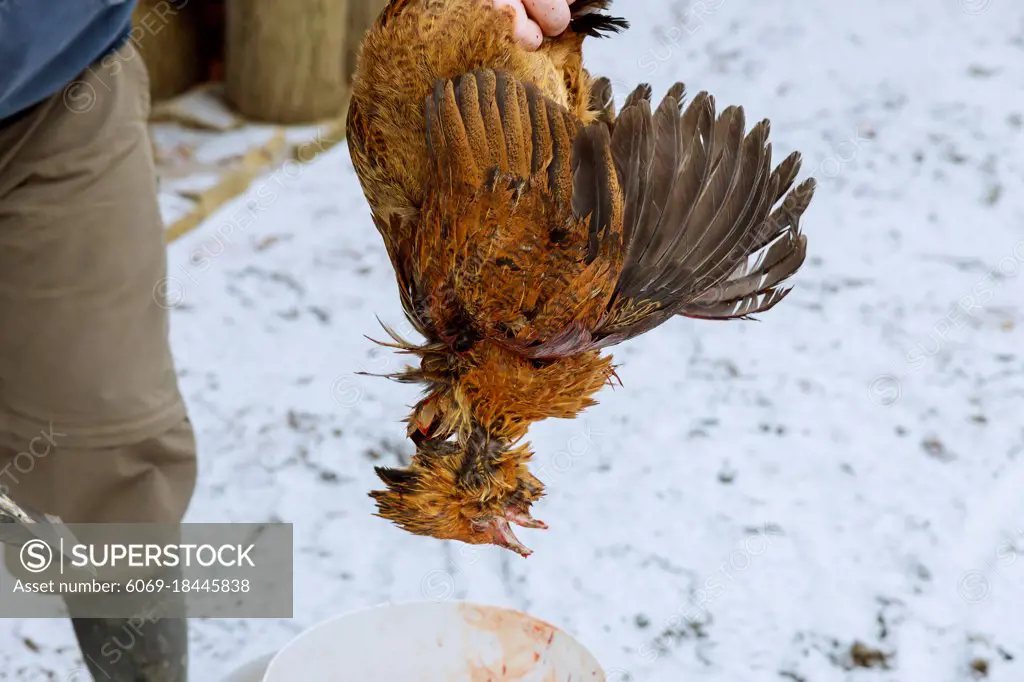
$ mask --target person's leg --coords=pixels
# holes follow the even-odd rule
[[[14,500],[72,523],[179,523],[191,499],[196,473],[194,436],[178,387],[168,343],[168,315],[160,297],[166,268],[163,228],[156,196],[156,178],[146,124],[149,106],[146,68],[130,45],[91,68],[64,92],[0,128],[0,484]],[[75,631],[93,677],[114,682],[183,682],[186,678],[186,628],[184,620],[162,620],[139,625],[123,620],[74,620]],[[130,626],[137,643],[114,658],[110,642],[124,642]],[[20,575],[16,553],[7,552],[8,568]]]

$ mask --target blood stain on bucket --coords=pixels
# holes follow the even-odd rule
[[[537,669],[545,664],[545,655],[551,647],[557,631],[554,626],[513,611],[501,610],[483,610],[471,605],[462,605],[460,609],[466,622],[476,629],[496,635],[502,654],[503,661],[499,670],[497,665],[488,666],[481,663],[468,662],[471,682],[513,682],[542,671]],[[555,670],[548,670],[541,682],[570,682],[566,679],[557,679]]]

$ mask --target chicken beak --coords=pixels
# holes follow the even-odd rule
[[[529,511],[522,509],[510,508],[505,511],[505,516],[508,521],[522,527],[536,529],[548,529],[547,523],[533,518]]]
[[[515,552],[525,558],[529,556],[534,552],[521,543],[515,535],[506,519],[495,517],[488,525],[492,534],[494,544]]]

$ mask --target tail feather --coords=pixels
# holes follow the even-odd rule
[[[611,0],[577,0],[571,7],[570,30],[575,33],[595,37],[603,37],[607,35],[618,33],[629,28],[630,24],[626,19],[601,13],[611,5]]]

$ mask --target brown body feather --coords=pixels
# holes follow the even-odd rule
[[[747,130],[742,108],[730,107],[717,115],[713,97],[701,92],[687,106],[684,87],[677,83],[655,108],[648,85],[638,87],[617,115],[608,80],[592,81],[582,67],[583,37],[620,29],[625,23],[602,14],[608,0],[576,0],[571,30],[532,53],[513,42],[511,15],[491,9],[489,0],[394,0],[368,35],[360,59],[348,125],[352,158],[396,272],[406,314],[427,341],[418,346],[395,337],[397,347],[420,356],[420,365],[394,377],[426,386],[427,395],[408,420],[419,449],[409,472],[381,474],[389,489],[375,494],[382,515],[417,533],[521,548],[492,517],[530,524],[529,506],[544,489],[526,470],[530,450],[509,445],[524,436],[530,424],[549,417],[575,417],[613,376],[612,359],[599,351],[656,327],[675,315],[716,319],[744,318],[771,308],[786,295],[778,286],[801,266],[807,248],[798,223],[814,192],[813,179],[791,190],[800,163],[795,153],[773,170],[767,120]]]

